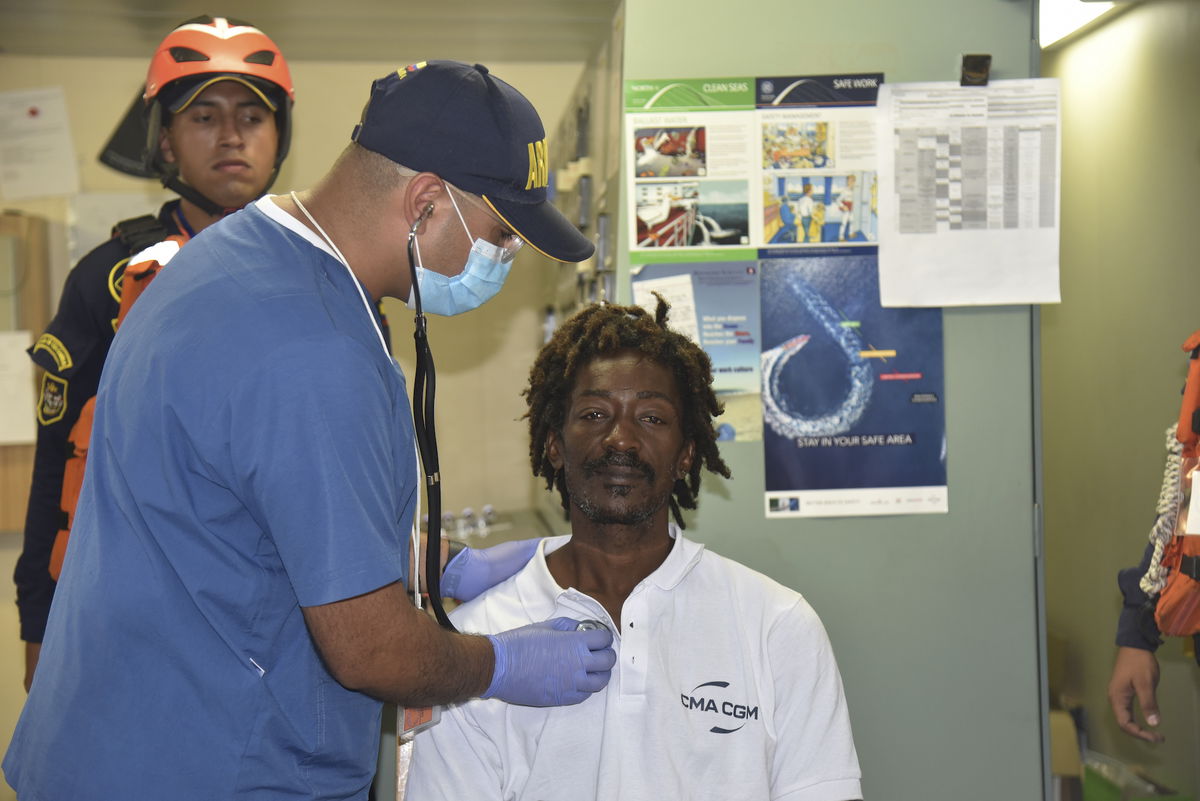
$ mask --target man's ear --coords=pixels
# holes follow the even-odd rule
[[[695,445],[694,441],[688,441],[682,449],[679,460],[677,461],[676,476],[677,480],[683,478],[689,473],[695,457]]]
[[[428,219],[436,213],[442,201],[446,200],[445,195],[447,191],[444,186],[441,178],[432,173],[424,172],[412,177],[405,186],[403,199],[404,207],[404,213],[410,225],[419,219]]]
[[[557,470],[562,468],[564,463],[561,451],[561,442],[558,432],[553,430],[547,433],[546,444],[546,456],[553,467]]]
[[[162,159],[164,163],[175,163],[175,158],[169,136],[169,129],[164,127],[159,130],[159,142],[158,144]]]

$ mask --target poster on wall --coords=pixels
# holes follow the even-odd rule
[[[875,101],[882,73],[849,75],[770,77],[756,78],[757,120],[761,139],[759,173],[762,196],[758,243],[761,247],[795,249],[873,245],[877,239],[877,207]]]
[[[731,262],[686,263],[660,263],[635,267],[632,276],[633,302],[652,311],[656,308],[656,292],[672,305],[668,322],[672,329],[688,336],[706,351],[712,363],[713,387],[725,410],[715,421],[719,441],[761,441],[762,422],[759,367],[761,344],[760,339],[758,265],[756,259]]]
[[[633,251],[750,247],[750,169],[754,161],[754,86],[752,78],[740,78],[646,81],[626,82],[625,153],[633,177],[629,199],[630,240]]]
[[[631,249],[651,260],[658,253],[709,249],[847,247],[873,245],[877,238],[874,103],[882,73],[852,75],[633,81],[626,82],[625,148],[631,175],[628,214]]]
[[[760,269],[762,409],[766,489],[764,503],[767,517],[814,517],[941,513],[948,511],[944,397],[942,320],[941,309],[887,309],[880,306],[877,257],[873,251],[857,250],[762,260]]]

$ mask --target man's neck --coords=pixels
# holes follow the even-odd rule
[[[379,302],[384,296],[407,297],[407,272],[397,278],[393,276],[395,253],[376,243],[379,228],[387,223],[387,216],[376,209],[363,210],[353,189],[332,175],[328,175],[314,188],[279,196],[275,198],[277,205],[338,250],[373,302]],[[403,294],[388,284],[387,280],[403,281]]]
[[[598,525],[584,519],[572,509],[572,538],[567,544],[547,556],[547,565],[553,578],[561,587],[573,587],[600,602],[619,626],[623,603],[633,589],[663,563],[672,549],[674,542],[670,532],[665,509],[650,521],[636,526]]]
[[[201,209],[193,203],[181,197],[179,209],[181,214],[194,234],[198,234],[200,231],[221,219],[221,215],[211,215]]]

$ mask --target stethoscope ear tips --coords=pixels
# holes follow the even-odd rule
[[[410,228],[410,237],[415,236],[422,223],[433,213],[435,207],[433,203],[428,203],[414,222]]]

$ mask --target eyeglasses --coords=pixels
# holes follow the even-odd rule
[[[466,192],[451,184],[444,182],[447,187],[455,191],[465,199],[486,213],[501,230],[499,241],[493,243],[503,251],[502,262],[506,263],[511,261],[524,244],[524,240],[510,229],[506,223],[498,215],[482,198]],[[463,223],[468,229],[468,235],[470,235],[469,229],[464,218]],[[462,216],[459,211],[460,220]]]

